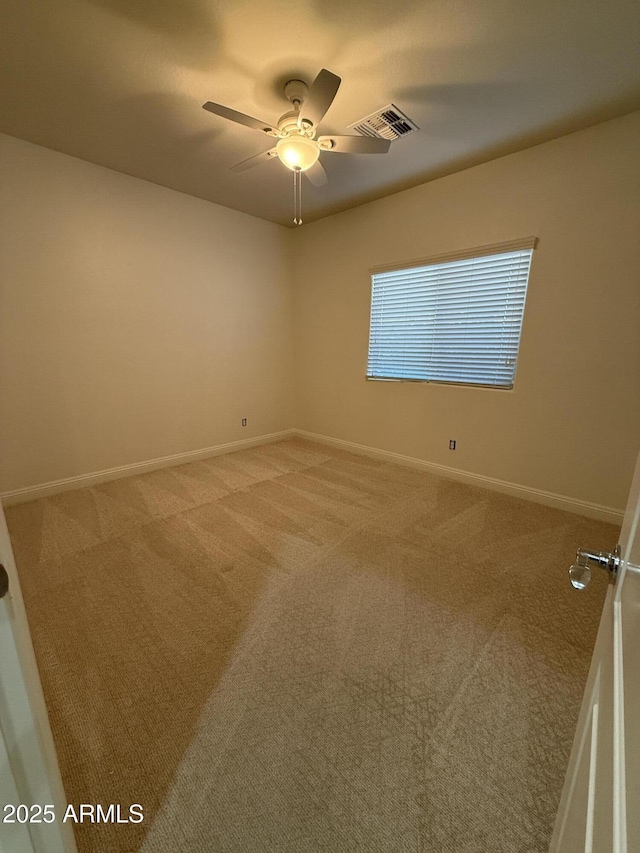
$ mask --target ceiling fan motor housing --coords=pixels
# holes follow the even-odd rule
[[[305,136],[311,138],[315,135],[315,131],[312,125],[304,121],[299,125],[299,113],[296,109],[282,115],[278,121],[278,131],[282,136],[295,135]]]

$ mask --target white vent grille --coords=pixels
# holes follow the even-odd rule
[[[418,130],[418,126],[392,103],[385,107],[349,126],[349,128],[364,136],[376,137],[391,140],[395,140]]]

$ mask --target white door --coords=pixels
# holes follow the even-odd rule
[[[640,644],[640,460],[639,456],[620,537],[620,554],[616,572],[606,598],[549,853],[635,853],[640,850],[640,669],[638,663]],[[582,563],[596,563],[585,556]],[[614,543],[592,543],[599,547]],[[589,594],[587,589],[578,594]]]
[[[0,505],[0,592],[4,591],[8,579],[8,591],[0,600],[0,853],[75,853],[76,848],[70,823],[62,823],[66,804],[34,655],[4,514]]]

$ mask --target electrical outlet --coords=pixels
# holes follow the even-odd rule
[[[242,418],[241,422],[241,426],[244,427],[248,426],[247,425],[247,418]]]
[[[451,450],[455,450],[456,448],[456,440],[451,439],[450,441],[449,439],[449,449]]]

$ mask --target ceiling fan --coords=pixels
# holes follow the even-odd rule
[[[316,137],[317,128],[334,100],[342,78],[323,68],[310,86],[298,79],[287,81],[283,92],[294,108],[284,113],[274,125],[219,104],[208,102],[204,104],[203,108],[219,116],[264,133],[278,140],[274,147],[251,157],[233,166],[232,171],[243,171],[275,158],[279,159],[294,175],[294,224],[302,224],[301,211],[301,185],[300,176],[303,172],[314,186],[322,186],[328,182],[327,174],[319,161],[320,152],[329,151],[354,154],[379,154],[388,152],[390,141],[382,138],[341,135],[323,135]]]

